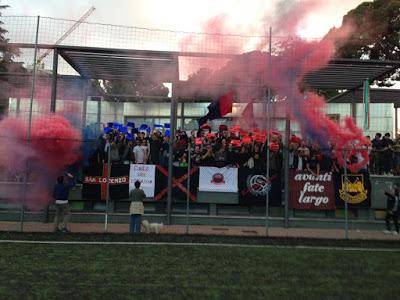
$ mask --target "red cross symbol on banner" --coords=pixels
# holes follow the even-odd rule
[[[189,176],[193,174],[199,169],[196,165],[195,167],[191,168],[190,172],[185,174],[178,178],[173,177],[172,180],[172,188],[179,188],[182,192],[187,193],[189,193],[189,197],[193,202],[197,202],[197,197],[187,190],[187,187],[182,184],[188,177]],[[156,200],[160,200],[166,195],[168,191],[168,187],[166,187],[157,194],[154,198]],[[157,164],[156,168],[164,175],[168,178],[168,170]]]
[[[108,164],[103,164],[102,176],[85,176],[83,182],[83,183],[88,184],[100,184],[101,186],[101,200],[106,200],[107,196],[107,181],[109,169]],[[129,184],[129,176],[125,176],[111,177],[110,175],[110,180],[109,184],[112,185]]]

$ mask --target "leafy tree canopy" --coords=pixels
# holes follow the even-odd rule
[[[8,32],[1,25],[4,23],[0,21],[0,72],[7,72],[22,71],[22,67],[21,63],[16,63],[13,61],[15,57],[19,55],[19,51],[17,48],[13,47],[9,44],[9,40],[4,35]],[[0,16],[2,15],[2,11],[8,7],[10,7],[6,5],[0,5]]]
[[[349,25],[354,29],[350,37],[344,44],[339,47],[338,51],[339,57],[350,58],[360,58],[362,57],[371,59],[392,60],[400,60],[400,0],[376,0],[372,2],[365,2],[361,4],[356,8],[350,11],[344,16],[342,26]]]

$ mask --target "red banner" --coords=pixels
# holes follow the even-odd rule
[[[332,173],[328,172],[316,176],[306,171],[299,171],[291,170],[289,176],[289,186],[290,190],[289,197],[289,209],[314,210],[331,210],[335,209],[335,200],[334,187]]]

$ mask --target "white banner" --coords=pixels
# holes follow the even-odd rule
[[[200,167],[199,180],[199,191],[218,192],[238,192],[238,168],[227,168],[205,167]]]
[[[145,192],[146,196],[151,198],[154,197],[155,185],[155,174],[156,166],[154,165],[132,164],[130,165],[129,188],[130,191],[135,188],[134,184],[137,180],[141,182],[141,189]]]

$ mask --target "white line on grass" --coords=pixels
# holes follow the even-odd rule
[[[137,245],[141,246],[144,245],[167,246],[193,246],[222,247],[230,247],[253,248],[270,248],[293,249],[311,249],[324,250],[347,251],[355,251],[378,252],[400,252],[400,248],[371,248],[349,247],[341,247],[319,246],[297,245],[255,245],[247,244],[205,243],[185,243],[163,242],[118,242],[96,241],[50,241],[28,240],[0,240],[0,244],[8,243],[23,244],[40,244],[85,245]]]

